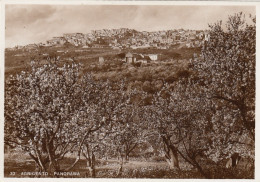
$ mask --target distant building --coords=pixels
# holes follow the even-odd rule
[[[79,39],[84,38],[84,34],[82,33],[76,33],[75,36],[75,38]]]
[[[111,47],[116,50],[121,50],[119,49],[121,48],[117,47],[113,46],[115,47]]]
[[[93,43],[92,48],[110,48],[110,46],[103,44],[94,44]]]
[[[76,37],[76,33],[66,33],[68,34],[63,34],[63,36],[67,39],[69,39],[73,37]]]
[[[200,41],[196,41],[193,43],[197,46],[200,46]]]
[[[192,46],[191,43],[187,43],[186,46],[188,48],[190,48]]]
[[[210,39],[210,35],[206,33],[204,36],[205,36],[204,39],[205,41],[209,41]]]
[[[156,54],[148,54],[149,58],[153,61],[159,60],[158,59],[158,55]]]
[[[23,47],[28,51],[37,50],[38,48],[39,47],[35,44],[29,44]]]
[[[104,57],[99,57],[99,64],[103,64],[105,60],[104,61]]]
[[[93,43],[92,48],[103,48],[103,46],[99,44],[94,44]]]
[[[167,49],[167,46],[160,46],[159,49]]]
[[[10,48],[6,48],[6,51],[15,51],[17,49],[14,47]]]
[[[74,51],[76,52],[84,52],[84,50],[78,49],[76,50]]]
[[[23,46],[20,46],[18,45],[14,47],[18,50],[19,50],[23,48]]]
[[[61,45],[65,44],[66,40],[64,37],[53,37],[52,39],[47,41],[47,44],[52,45]]]
[[[181,36],[179,35],[175,35],[174,39],[175,41],[179,41],[181,38]]]
[[[139,63],[146,64],[152,62],[150,61],[154,61],[157,60],[158,56],[154,54],[155,55],[151,54],[147,55],[139,54],[133,54],[133,62],[135,63]]]
[[[141,64],[146,64],[151,62],[152,61],[150,57],[146,55],[145,55],[140,59],[137,61],[143,63]]]
[[[194,40],[196,39],[196,35],[194,34],[190,34],[189,36],[189,40],[193,41]]]
[[[135,45],[131,45],[130,48],[135,49],[139,48]]]
[[[203,32],[199,32],[201,33],[197,34],[197,37],[201,40],[202,40],[204,36]]]
[[[133,63],[133,53],[132,55],[129,51],[125,56],[126,62],[129,63]]]

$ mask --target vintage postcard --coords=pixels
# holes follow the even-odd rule
[[[62,1],[52,2],[34,1],[14,2],[2,1],[3,26],[1,28],[1,36],[4,40],[2,45],[1,70],[3,94],[2,112],[2,162],[1,166],[3,181],[32,181],[36,178],[41,181],[58,180],[91,180],[95,179],[112,180],[117,177],[122,180],[133,179],[175,179],[184,180],[207,179],[248,179],[254,181],[260,178],[256,172],[257,167],[256,122],[256,41],[259,4],[255,3],[179,2],[153,1],[132,2],[92,1],[68,2]]]

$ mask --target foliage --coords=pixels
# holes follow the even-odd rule
[[[115,115],[116,119],[116,122],[114,126],[113,131],[114,131],[111,136],[112,142],[112,149],[116,151],[118,153],[117,155],[121,157],[125,157],[125,160],[129,160],[129,156],[132,151],[139,145],[146,141],[144,135],[143,137],[143,132],[145,128],[142,125],[140,121],[140,115],[143,113],[140,113],[138,105],[139,105],[141,100],[140,101],[131,103],[131,99],[133,96],[140,95],[140,93],[135,90],[127,94],[125,94],[126,98],[125,102],[120,102],[120,112],[119,112]]]
[[[212,100],[216,109],[214,119],[211,121],[214,122],[213,130],[223,134],[214,145],[222,146],[219,152],[224,151],[230,153],[230,150],[239,152],[243,155],[248,155],[254,157],[255,123],[255,57],[256,35],[255,18],[252,18],[254,24],[250,25],[245,23],[245,18],[241,12],[232,16],[230,16],[224,29],[221,21],[210,26],[210,40],[206,42],[202,50],[202,57],[194,61],[194,69],[203,83],[201,88],[206,95],[206,97]]]
[[[166,158],[170,165],[170,166],[179,168],[178,159],[178,154],[193,166],[199,169],[201,173],[207,177],[200,165],[198,159],[200,157],[204,157],[205,152],[210,149],[206,146],[210,143],[210,131],[206,131],[211,118],[211,113],[208,102],[200,91],[200,85],[192,78],[182,78],[170,85],[169,84],[165,84],[161,91],[154,95],[154,100],[152,105],[145,108],[145,117],[147,121],[148,128],[162,140],[156,142],[162,142],[163,144],[162,148]]]
[[[91,133],[99,129],[102,121],[98,119],[93,120],[90,113],[96,112],[98,106],[91,101],[90,97],[95,97],[96,88],[94,83],[89,81],[83,84],[83,81],[79,79],[79,73],[80,65],[75,63],[67,64],[60,66],[58,60],[50,60],[48,64],[40,65],[32,61],[32,72],[23,72],[19,75],[13,76],[6,82],[5,101],[5,143],[12,146],[20,148],[29,154],[35,161],[41,171],[54,170],[59,171],[59,160],[62,160],[67,153],[81,147],[79,143],[87,137]],[[83,114],[88,114],[88,117],[82,117]]]

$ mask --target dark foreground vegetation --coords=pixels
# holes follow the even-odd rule
[[[50,177],[74,177],[57,175],[61,173],[79,172],[75,177],[153,178],[254,178],[255,140],[255,18],[252,18],[252,24],[248,25],[244,22],[243,15],[239,13],[229,17],[224,31],[221,21],[210,26],[210,40],[204,42],[200,55],[194,57],[190,60],[186,59],[181,61],[174,56],[182,57],[175,52],[172,59],[163,61],[158,64],[147,64],[143,66],[110,61],[106,64],[98,65],[92,64],[88,67],[79,60],[62,58],[55,56],[40,60],[33,60],[25,69],[8,62],[5,84],[5,176],[11,177],[24,177],[20,172],[33,172],[48,173]]]

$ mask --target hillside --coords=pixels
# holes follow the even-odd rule
[[[38,50],[39,51],[6,50],[5,55],[5,75],[7,76],[11,74],[19,73],[20,71],[29,69],[31,60],[36,60],[41,62],[49,57],[60,57],[60,60],[65,61],[72,59],[83,64],[83,70],[88,72],[92,72],[99,77],[105,78],[105,77],[109,78],[112,71],[119,72],[117,79],[120,79],[120,74],[129,74],[129,70],[128,67],[136,67],[139,65],[132,66],[128,65],[128,66],[122,64],[122,62],[118,59],[118,55],[128,52],[139,54],[158,54],[159,57],[158,60],[162,64],[150,64],[138,69],[139,71],[148,67],[149,67],[150,73],[154,77],[158,73],[162,74],[161,75],[172,70],[170,69],[161,70],[160,68],[167,64],[173,67],[178,68],[177,62],[183,62],[180,60],[187,60],[193,57],[194,53],[199,54],[201,49],[197,48],[185,48],[177,49],[173,48],[165,50],[157,49],[141,49],[131,50],[127,49],[123,50],[116,50],[108,48],[106,49],[102,48],[87,48],[87,49],[72,47],[53,47],[45,48],[45,47]],[[101,55],[105,59],[105,63],[102,65],[99,64],[98,59]],[[138,79],[138,75],[136,75],[136,79]]]

